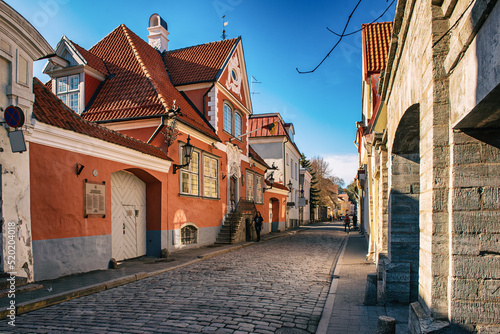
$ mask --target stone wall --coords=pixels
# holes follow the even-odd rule
[[[500,7],[495,0],[477,0],[469,6],[469,1],[438,1],[409,0],[398,2],[393,37],[387,72],[384,77],[382,94],[388,110],[387,146],[391,161],[388,172],[388,182],[390,191],[389,212],[389,258],[383,261],[384,273],[379,273],[379,278],[386,281],[385,298],[399,301],[416,300],[414,279],[418,277],[418,298],[421,311],[412,313],[415,320],[425,313],[426,322],[441,320],[448,321],[455,330],[494,332],[499,330],[500,270],[500,139],[499,131],[500,113],[498,108],[500,85],[500,38]],[[418,151],[412,152],[411,136],[401,136],[399,132],[412,133],[412,123],[404,119],[413,106],[418,106]],[[410,255],[419,242],[418,258]],[[414,263],[418,263],[418,273],[415,272]],[[410,282],[408,291],[403,283]],[[413,323],[410,329],[419,327]],[[410,245],[410,250],[401,248]]]

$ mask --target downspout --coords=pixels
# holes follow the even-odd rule
[[[165,125],[165,117],[163,114],[161,117],[161,122],[152,135],[148,140],[148,141],[145,143],[150,144],[151,141],[155,139],[155,138],[158,134],[163,128]]]

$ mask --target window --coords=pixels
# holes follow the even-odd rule
[[[194,195],[199,195],[199,152],[193,151],[190,164],[186,167],[182,169],[180,173],[181,181],[181,193],[185,194]],[[182,164],[186,163],[185,157],[182,157]]]
[[[234,116],[234,125],[235,131],[234,136],[237,137],[241,136],[242,132],[242,115],[236,112]],[[241,141],[241,138],[237,138],[240,139]]]
[[[263,179],[261,175],[256,175],[256,185],[255,190],[256,194],[255,198],[255,202],[261,204],[263,203]]]
[[[262,175],[259,175],[251,172],[247,172],[247,200],[254,201],[255,203],[262,204],[263,202],[263,179]]]
[[[249,172],[247,174],[247,200],[253,201],[254,199],[254,193],[255,189],[254,180],[254,174]]]
[[[286,164],[289,165],[289,157],[287,152],[286,155]]]
[[[205,197],[218,198],[218,163],[217,159],[208,156],[204,156],[203,165],[203,169],[204,195]]]
[[[80,78],[78,74],[64,77],[56,78],[56,93],[59,98],[71,109],[77,113],[79,113],[79,88]]]
[[[181,244],[193,244],[197,243],[197,229],[195,226],[191,225],[187,225],[181,228]]]
[[[223,127],[224,131],[234,136],[234,137],[238,137],[242,135],[243,125],[243,117],[241,113],[237,111],[234,111],[229,102],[224,102],[223,113]],[[238,138],[240,140],[242,139]]]
[[[226,103],[224,105],[224,130],[229,133],[232,134],[232,116],[233,112],[231,107]]]

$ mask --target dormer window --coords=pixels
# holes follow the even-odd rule
[[[73,75],[62,77],[56,79],[56,93],[59,98],[71,109],[77,113],[79,113],[79,98],[80,94],[79,90],[80,78],[78,74],[77,75]]]

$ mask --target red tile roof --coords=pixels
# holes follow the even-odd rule
[[[248,135],[251,137],[259,137],[280,136],[287,136],[287,133],[280,118],[277,114],[267,114],[261,115],[255,114],[250,116],[249,121],[249,131],[258,130]],[[272,123],[277,121],[278,127],[277,131],[274,135],[270,133],[268,129],[263,127]]]
[[[362,24],[363,32],[363,40],[365,53],[363,56],[365,60],[366,67],[365,70],[367,73],[372,72],[379,72],[385,69],[388,54],[390,45],[392,29],[392,22],[382,22],[380,23]]]
[[[35,96],[35,101],[33,107],[33,113],[36,119],[40,122],[85,135],[125,147],[150,155],[166,160],[172,161],[165,152],[154,146],[126,136],[94,123],[85,120],[71,110],[36,78],[33,79],[33,88]]]
[[[204,44],[166,52],[164,56],[165,63],[171,79],[174,85],[179,85],[198,82],[207,82],[214,81],[234,48],[241,38],[231,39]]]
[[[71,42],[75,47],[80,54],[84,57],[87,62],[88,65],[98,71],[105,75],[109,74],[107,69],[102,59],[96,56],[80,46],[72,41]]]
[[[214,139],[220,140],[213,129],[203,117],[181,94],[171,83],[162,58],[157,51],[122,24],[91,48],[88,52],[103,60],[110,74],[109,78],[103,84],[95,99],[81,117],[91,121],[108,121],[165,115],[174,104],[180,108],[182,115],[178,119]]]

